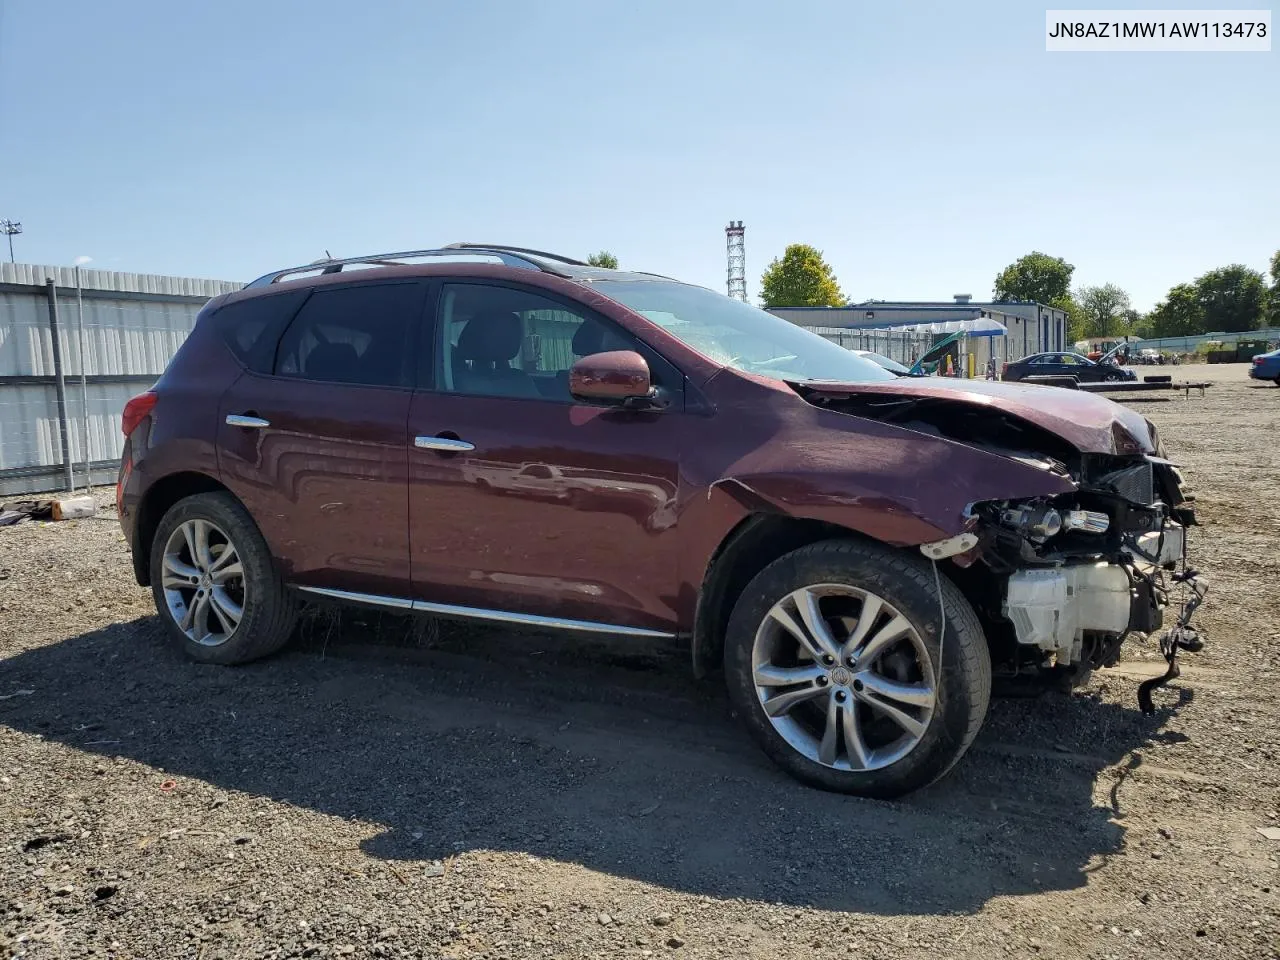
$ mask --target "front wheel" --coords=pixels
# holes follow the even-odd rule
[[[298,602],[285,587],[266,544],[248,512],[228,493],[206,493],[184,498],[168,510],[160,522],[151,549],[151,580],[156,607],[170,637],[192,658],[207,663],[240,664],[277,651],[288,639],[296,622]]]
[[[937,578],[925,560],[876,544],[834,539],[796,550],[769,565],[745,588],[731,616],[725,647],[726,680],[731,701],[760,747],[781,767],[802,782],[824,789],[879,798],[897,797],[939,779],[958,761],[978,733],[990,699],[991,665],[983,631],[968,601],[946,577]]]

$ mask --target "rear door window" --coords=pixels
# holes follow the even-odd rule
[[[283,336],[276,351],[275,375],[316,381],[396,387],[410,384],[410,339],[421,318],[426,285],[418,282],[365,284],[349,287],[323,288],[313,291]]]
[[[234,354],[251,370],[258,373],[269,373],[274,359],[275,346],[281,333],[309,292],[303,289],[281,293],[251,297],[228,304],[217,310],[209,319]]]

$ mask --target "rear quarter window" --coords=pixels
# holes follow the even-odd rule
[[[270,373],[278,339],[310,291],[303,289],[274,294],[252,297],[225,305],[214,313],[211,319],[214,327],[232,352],[253,372]]]

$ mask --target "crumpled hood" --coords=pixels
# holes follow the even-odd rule
[[[898,398],[926,398],[990,408],[1025,421],[1056,435],[1083,453],[1120,454],[1155,453],[1155,448],[1148,423],[1141,415],[1107,399],[1084,391],[1020,383],[923,377],[864,383],[827,383],[811,382],[799,385],[815,394],[833,397],[848,396]]]

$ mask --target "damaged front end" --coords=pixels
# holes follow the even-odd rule
[[[1005,585],[999,615],[1010,624],[1017,644],[1012,663],[1015,672],[1028,665],[1076,678],[1094,668],[1113,666],[1118,661],[1122,644],[1131,633],[1155,633],[1164,627],[1165,611],[1179,590],[1186,594],[1178,620],[1162,640],[1162,651],[1171,665],[1162,683],[1177,675],[1176,656],[1179,649],[1198,650],[1204,645],[1189,623],[1203,596],[1207,585],[1187,563],[1188,529],[1195,524],[1193,501],[1184,493],[1181,475],[1170,462],[1147,453],[1125,456],[1082,454],[1071,473],[1079,489],[1073,493],[1027,501],[996,501],[973,505],[978,541],[972,552]],[[1144,711],[1151,712],[1150,691],[1160,684],[1147,683],[1139,694]]]
[[[1094,669],[1115,665],[1123,644],[1132,633],[1153,634],[1165,628],[1166,608],[1178,603],[1179,615],[1160,640],[1169,667],[1164,676],[1143,683],[1138,695],[1143,711],[1152,712],[1151,691],[1176,676],[1178,650],[1199,650],[1204,642],[1189,623],[1208,586],[1187,563],[1188,532],[1196,523],[1193,501],[1176,466],[1166,459],[1155,426],[1134,412],[1098,397],[1044,388],[967,382],[960,384],[898,384],[838,392],[828,388],[803,393],[810,403],[962,443],[1062,478],[1066,492],[1042,497],[980,500],[969,505],[965,533],[920,547],[926,558],[953,561],[949,571],[984,621],[997,674],[1038,687],[1045,681],[1075,686]]]

